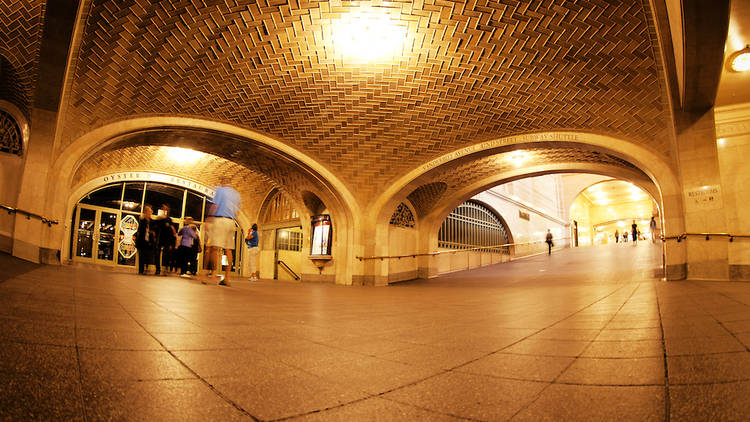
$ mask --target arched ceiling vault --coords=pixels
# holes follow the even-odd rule
[[[346,202],[335,189],[318,174],[293,157],[265,145],[225,133],[202,129],[158,128],[149,130],[142,130],[117,136],[88,151],[73,168],[73,174],[70,187],[74,187],[108,171],[136,170],[147,170],[164,172],[181,176],[212,186],[226,181],[239,190],[243,197],[258,206],[270,190],[277,187],[297,203],[302,205],[311,193],[329,209],[341,217],[348,211]],[[192,164],[183,165],[168,157],[166,146],[188,148],[209,154]],[[248,211],[255,206],[247,206]]]
[[[564,170],[568,165],[571,169],[578,168],[582,165],[591,165],[600,168],[610,168],[614,171],[629,174],[641,181],[651,180],[639,169],[623,159],[608,153],[597,151],[587,147],[565,147],[553,148],[548,146],[544,147],[527,148],[521,151],[508,151],[470,160],[460,160],[440,167],[423,175],[402,193],[411,201],[420,216],[428,215],[443,198],[450,198],[481,181],[491,179],[495,175],[515,173],[514,179],[525,177],[524,172],[528,169],[536,174],[540,174],[546,171],[557,172]],[[394,201],[402,196],[398,195]],[[420,185],[414,189],[415,184]]]
[[[186,163],[171,157],[168,149],[161,146],[142,145],[140,146],[122,146],[118,148],[111,148],[85,159],[78,167],[73,177],[71,189],[97,177],[122,171],[127,171],[135,169],[146,171],[155,171],[174,175],[195,181],[210,187],[216,186],[223,182],[227,182],[238,190],[242,198],[243,209],[256,214],[262,200],[274,186],[270,179],[239,164],[214,155],[203,155],[198,161]]]
[[[659,56],[647,0],[600,2],[565,0],[501,2],[377,2],[377,7],[408,30],[409,42],[395,61],[361,68],[331,54],[331,45],[322,35],[332,22],[361,2],[258,2],[249,0],[173,2],[92,0],[88,2],[63,107],[59,150],[92,129],[117,120],[146,115],[198,116],[239,125],[279,138],[326,166],[353,189],[363,204],[377,195],[381,186],[422,163],[463,146],[518,133],[555,130],[580,130],[626,139],[668,156],[670,113],[660,70]],[[257,168],[262,173],[277,171],[258,161]],[[244,164],[247,157],[221,155]]]

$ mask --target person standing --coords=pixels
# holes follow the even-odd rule
[[[191,224],[189,228],[192,228],[196,235],[196,237],[192,247],[188,261],[188,271],[193,275],[197,275],[198,263],[198,254],[202,252],[201,242],[200,237],[200,232],[195,224]]]
[[[157,239],[154,260],[155,258],[156,275],[160,275],[161,271],[161,266],[164,265],[164,276],[172,265],[172,257],[176,241],[176,232],[169,217],[170,207],[166,204],[162,204],[159,215],[154,221],[156,228]]]
[[[138,252],[139,274],[146,274],[154,254],[153,252],[153,248],[155,241],[155,234],[152,228],[152,215],[153,211],[151,205],[145,205],[141,216],[139,219],[139,225],[136,234],[136,248]]]
[[[659,233],[658,234],[658,229],[656,221],[654,216],[652,216],[649,224],[651,233],[652,243],[656,243],[656,239]]]
[[[638,235],[638,228],[636,223],[634,219],[632,222],[631,228],[631,232],[633,244],[634,246],[637,245]]]
[[[548,255],[551,255],[551,250],[554,245],[553,242],[553,236],[550,229],[548,229],[545,242],[547,243],[548,247]]]
[[[221,268],[220,253],[223,249],[228,261],[224,276],[216,275],[220,280],[219,285],[230,286],[230,278],[231,266],[235,244],[234,234],[235,230],[235,219],[241,205],[241,198],[238,192],[228,185],[222,185],[216,188],[215,194],[209,209],[208,216],[206,220],[207,234],[207,243],[209,250],[209,281],[214,279],[214,272],[219,272]]]
[[[178,233],[178,238],[177,242],[178,246],[177,251],[177,255],[179,258],[180,276],[186,276],[189,269],[192,257],[194,244],[197,240],[197,234],[192,227],[193,219],[190,217],[185,217],[183,226]]]
[[[257,231],[258,229],[257,224],[253,224],[247,235],[245,239],[246,246],[248,247],[249,257],[249,261],[250,281],[257,281],[259,277],[259,273],[258,269],[257,262],[259,251],[259,236]]]
[[[619,232],[616,228],[616,230],[614,234],[615,239],[616,243],[619,243]]]

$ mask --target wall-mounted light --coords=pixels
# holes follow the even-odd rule
[[[510,154],[509,159],[513,164],[516,168],[521,167],[528,158],[528,156],[526,152],[521,150],[517,151],[514,151],[514,152]]]
[[[746,45],[746,47],[741,50],[735,52],[728,57],[727,62],[728,69],[734,72],[744,72],[750,70],[750,45]]]

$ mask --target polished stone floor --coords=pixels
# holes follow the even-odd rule
[[[750,412],[750,284],[722,282],[663,282],[651,277],[661,261],[659,250],[649,244],[580,248],[437,278],[380,288],[236,281],[233,287],[208,286],[189,279],[118,274],[68,267],[33,266],[0,255],[0,420],[61,420],[206,421],[211,420],[378,421],[700,420],[749,420]]]

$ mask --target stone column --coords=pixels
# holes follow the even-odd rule
[[[716,144],[714,115],[713,109],[701,114],[684,114],[677,136],[679,171],[682,187],[685,232],[695,233],[710,232],[723,232],[727,230],[723,190]],[[675,257],[679,257],[680,248],[684,247],[686,251],[686,276],[692,279],[728,279],[728,258],[726,242],[722,239],[706,240],[699,237],[690,237],[687,241],[683,240],[684,246],[673,245],[674,241],[669,241],[668,257],[676,251]],[[665,198],[665,207],[669,206],[676,198]],[[674,260],[667,265],[675,265]]]
[[[750,197],[750,168],[747,161],[750,156],[750,103],[717,108],[715,112],[717,137],[717,145],[723,192],[723,200],[726,212],[727,226],[727,231],[734,234],[750,234],[750,208],[748,204]],[[735,280],[750,280],[750,239],[739,238],[728,244],[728,252],[729,278]]]
[[[37,219],[28,219],[22,215],[16,215],[13,236],[12,255],[32,262],[53,263],[59,263],[60,241],[62,239],[66,224],[63,215],[49,215],[48,198],[45,197],[47,190],[48,177],[65,177],[69,175],[48,175],[48,171],[51,167],[54,144],[54,138],[57,113],[36,108],[32,110],[31,128],[27,154],[20,185],[17,208],[41,215],[48,218],[58,220],[59,224],[49,227]]]

